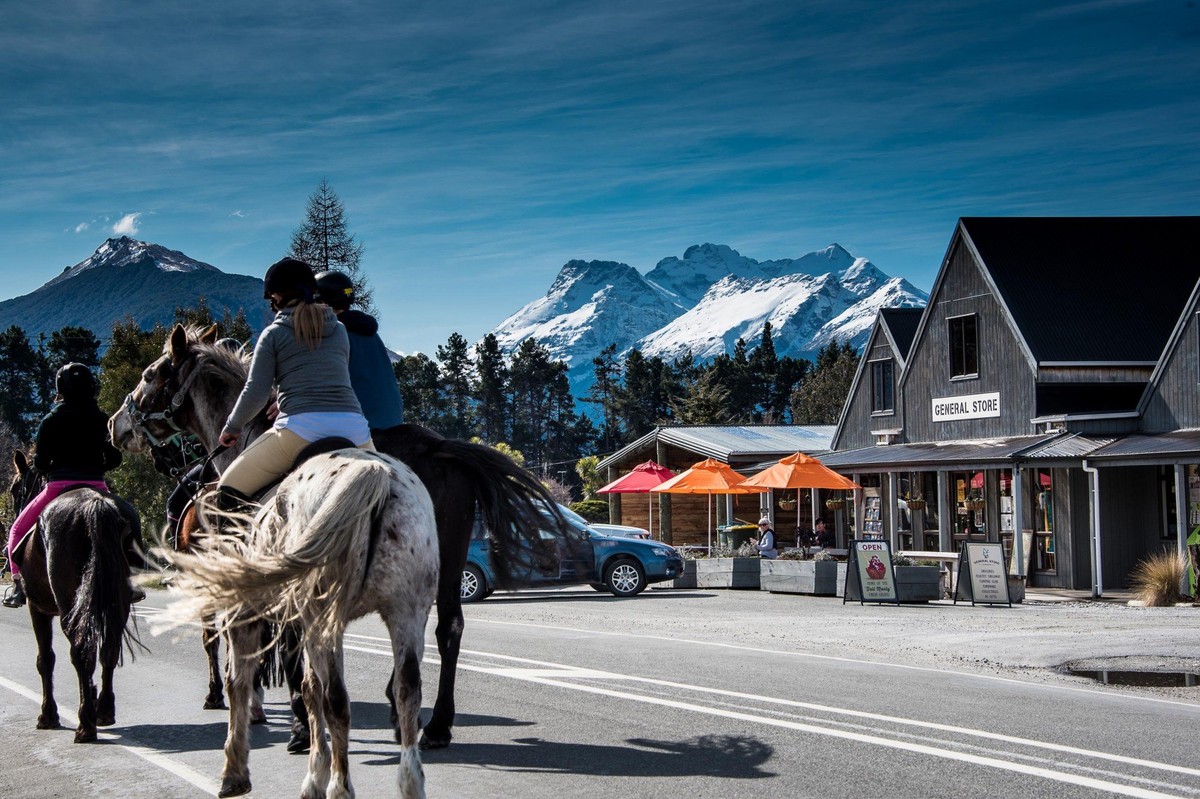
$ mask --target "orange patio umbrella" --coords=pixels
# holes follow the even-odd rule
[[[815,528],[816,502],[815,489],[854,489],[861,488],[856,483],[826,467],[817,459],[798,452],[784,458],[761,472],[746,479],[742,485],[776,489],[809,489],[813,491],[812,511],[814,516],[813,523]]]
[[[745,479],[728,465],[713,458],[708,458],[664,483],[650,490],[655,493],[701,494],[708,496],[708,545],[711,552],[712,518],[711,496],[717,494],[745,494],[766,492],[766,488],[755,486],[743,485]]]

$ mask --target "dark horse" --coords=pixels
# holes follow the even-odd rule
[[[70,658],[78,676],[80,697],[75,743],[96,741],[97,727],[115,724],[114,670],[121,662],[124,645],[137,643],[136,633],[127,628],[132,601],[124,543],[129,536],[138,532],[138,514],[122,499],[84,486],[60,495],[45,508],[38,521],[13,554],[24,581],[31,621],[38,647],[37,668],[42,681],[43,699],[37,729],[51,729],[60,727],[58,709],[53,694],[54,655],[52,618],[59,615],[63,631],[70,644]],[[44,479],[30,467],[23,452],[15,451],[13,461],[17,473],[11,489],[15,508],[23,508],[40,490]],[[101,668],[101,688],[98,696],[93,678],[97,662]]]
[[[503,579],[511,572],[511,558],[530,546],[530,539],[544,523],[543,510],[557,508],[546,489],[533,476],[502,453],[485,445],[445,438],[418,425],[403,425],[371,434],[377,449],[402,461],[415,472],[434,502],[441,566],[437,595],[436,639],[441,662],[438,694],[432,715],[422,731],[421,748],[448,747],[455,715],[454,686],[464,622],[461,603],[461,579],[477,509],[495,538],[494,564]],[[115,445],[137,452],[156,439],[164,439],[182,430],[196,435],[210,452],[216,450],[221,429],[247,377],[248,358],[215,345],[215,327],[202,332],[176,325],[164,347],[164,355],[144,369],[141,381],[109,423]],[[257,419],[238,442],[243,447],[266,426]],[[237,453],[230,450],[213,459],[218,469],[224,469]],[[299,713],[303,703],[293,700],[292,707]]]

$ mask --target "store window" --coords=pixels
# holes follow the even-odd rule
[[[949,318],[949,338],[951,378],[959,378],[974,377],[978,375],[978,336],[977,317],[972,315]]]
[[[956,547],[963,541],[987,541],[985,485],[985,477],[983,471],[951,473],[951,485],[955,507],[955,517],[953,525],[953,536]]]
[[[894,409],[894,368],[892,359],[871,361],[872,413],[891,413]]]

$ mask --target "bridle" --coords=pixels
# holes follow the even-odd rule
[[[173,478],[186,472],[204,457],[204,447],[196,436],[178,424],[177,419],[182,408],[189,398],[189,391],[202,370],[196,368],[179,384],[178,376],[184,365],[197,357],[192,355],[177,367],[171,366],[172,373],[150,398],[150,410],[143,410],[133,398],[133,392],[128,393],[123,402],[123,408],[128,415],[132,426],[150,445],[156,466],[161,465]],[[166,425],[172,432],[166,435],[156,435],[151,429],[150,425]],[[164,399],[162,410],[152,410],[160,398]],[[169,400],[165,399],[170,394]]]
[[[14,511],[19,514],[40,489],[41,475],[31,466],[13,482],[11,492],[14,502]]]

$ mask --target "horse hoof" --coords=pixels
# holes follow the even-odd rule
[[[251,788],[251,783],[248,777],[246,778],[226,778],[223,782],[217,797],[229,797],[242,795],[250,792]]]
[[[115,715],[109,716],[98,716],[96,723],[96,727],[108,727],[116,724]]]
[[[39,716],[36,727],[43,730],[54,729],[59,729],[61,726],[58,715],[48,717],[46,716]]]
[[[74,743],[91,743],[97,741],[97,734],[95,730],[77,730],[74,737]]]
[[[287,752],[291,754],[303,754],[309,752],[311,745],[310,735],[306,733],[293,732],[287,745]]]
[[[429,750],[445,748],[449,746],[451,741],[451,735],[447,733],[444,737],[439,735],[431,735],[427,730],[422,733],[418,746],[422,750]]]
[[[228,709],[223,699],[224,698],[206,698],[203,708],[207,710],[226,710]]]

